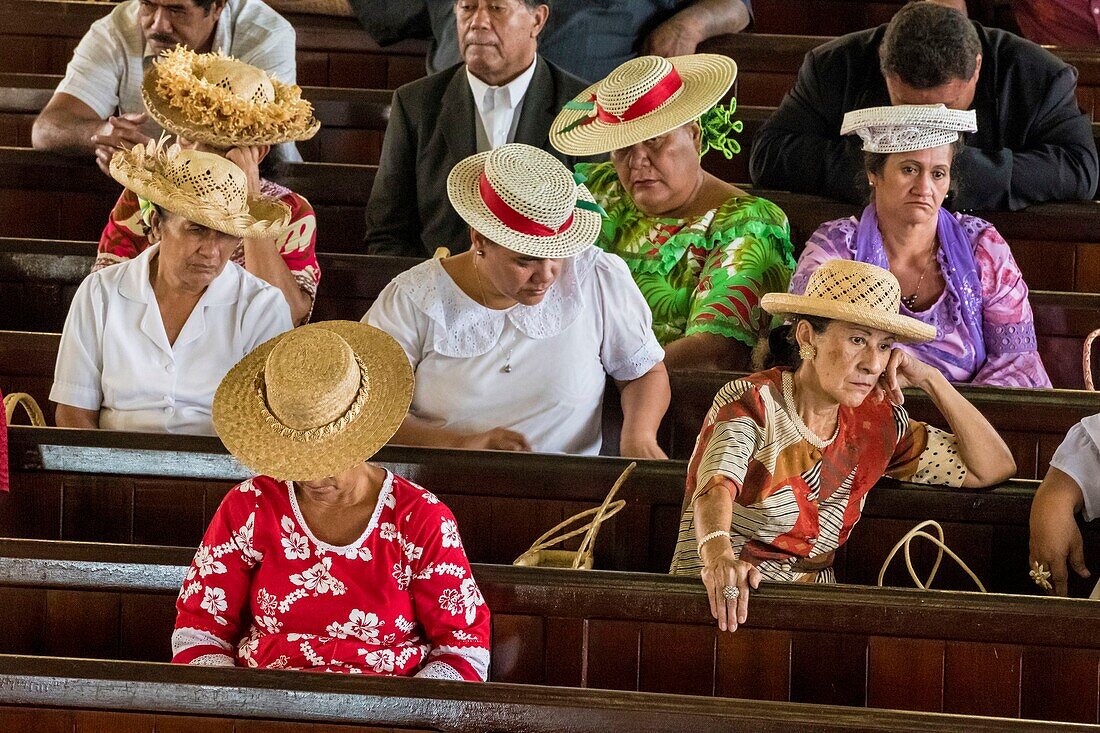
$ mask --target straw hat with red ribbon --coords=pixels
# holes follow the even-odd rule
[[[518,253],[538,258],[564,258],[574,256],[594,243],[601,229],[603,212],[585,186],[577,182],[563,164],[544,150],[520,143],[510,143],[491,151],[476,154],[461,161],[450,172],[447,183],[448,196],[457,213],[476,231],[492,241]]]
[[[626,61],[604,79],[590,87],[564,106],[551,126],[550,140],[556,149],[570,155],[594,155],[626,147],[663,134],[699,118],[718,103],[732,86],[737,70],[735,62],[727,56],[712,54],[696,54],[669,58],[646,56]]]

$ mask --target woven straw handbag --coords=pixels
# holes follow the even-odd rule
[[[1092,331],[1086,338],[1083,347],[1082,364],[1085,388],[1090,391],[1095,390],[1094,379],[1092,369],[1092,361],[1091,356],[1093,343],[1100,334],[1100,329]]]
[[[601,505],[581,512],[563,521],[539,537],[526,552],[514,561],[513,565],[522,566],[579,569],[591,570],[593,565],[592,553],[595,540],[602,523],[616,514],[626,505],[624,500],[611,501],[638,463],[632,461],[618,478]],[[584,536],[577,550],[549,549],[583,532]],[[584,525],[560,535],[555,534],[564,531],[568,526],[591,515],[592,519]]]
[[[11,425],[17,407],[22,406],[29,418],[32,427],[46,427],[46,422],[42,411],[32,396],[26,393],[19,392],[5,395],[3,401],[7,425]]]
[[[898,551],[904,547],[904,558],[910,577],[918,588],[925,590],[929,589],[938,571],[945,552],[962,568],[976,585],[980,592],[986,593],[987,589],[978,577],[962,559],[946,545],[944,532],[942,526],[934,520],[928,520],[919,524],[903,536],[892,548],[881,568],[877,581],[879,587],[883,586],[886,572]],[[923,582],[919,577],[912,561],[910,547],[912,540],[918,537],[924,538],[938,547],[937,557],[927,578]],[[927,526],[935,530],[937,536],[933,536],[924,530]]]

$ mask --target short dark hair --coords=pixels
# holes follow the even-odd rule
[[[768,346],[768,352],[764,364],[765,368],[772,368],[778,366],[786,366],[796,370],[801,364],[802,360],[800,355],[795,332],[796,327],[799,322],[804,320],[808,322],[815,333],[823,333],[834,320],[823,317],[806,315],[797,315],[791,324],[786,324],[773,329],[769,335]]]
[[[974,26],[957,10],[926,1],[909,3],[894,15],[887,28],[879,49],[880,65],[883,75],[897,77],[908,86],[919,89],[935,88],[956,79],[969,80],[975,73],[977,56],[981,53],[981,44]]]
[[[881,176],[888,158],[895,153],[877,153],[864,151],[863,156],[863,173],[858,175],[857,185],[866,189],[867,203],[874,203],[874,192],[867,184],[866,174],[873,174]],[[950,167],[951,181],[948,192],[949,197],[956,195],[961,182],[955,162],[965,146],[963,138],[960,134],[960,138],[951,144],[951,163]]]

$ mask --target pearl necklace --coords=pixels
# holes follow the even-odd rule
[[[803,439],[819,450],[823,450],[832,444],[838,436],[840,427],[840,421],[838,412],[836,429],[832,437],[827,440],[823,440],[805,425],[795,408],[795,403],[793,393],[793,375],[789,372],[783,372],[782,379],[782,391],[784,406],[796,428]]]

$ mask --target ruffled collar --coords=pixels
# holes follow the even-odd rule
[[[412,302],[416,307],[434,323],[432,349],[443,356],[464,358],[482,355],[493,349],[500,340],[506,319],[527,337],[538,340],[554,337],[572,325],[584,309],[583,283],[591,275],[600,252],[595,246],[564,261],[560,275],[541,302],[533,306],[516,305],[504,310],[489,309],[472,299],[459,288],[438,259],[429,260],[397,276],[393,282]]]

